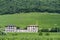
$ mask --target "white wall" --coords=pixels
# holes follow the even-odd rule
[[[5,27],[5,32],[38,32],[38,27],[27,27],[27,29],[26,30],[16,29],[16,27],[12,28],[14,29],[9,29],[8,26],[6,29]]]

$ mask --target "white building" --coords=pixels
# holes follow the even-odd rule
[[[31,32],[38,32],[38,26],[36,25],[28,25],[27,28],[28,31]]]
[[[5,31],[6,32],[16,32],[16,26],[11,25],[7,25],[9,26],[6,26]]]
[[[38,32],[38,26],[36,25],[29,25],[28,24],[27,29],[19,29],[21,28],[17,29],[17,27],[12,25],[8,25],[7,27],[6,25],[5,32]]]

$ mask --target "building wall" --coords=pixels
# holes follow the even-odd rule
[[[16,32],[16,27],[6,27],[5,30],[5,32]]]
[[[5,30],[5,32],[38,32],[38,27],[27,27],[27,29],[26,30],[16,29],[16,27],[11,27],[13,28],[9,27],[6,27]]]
[[[16,32],[28,32],[28,30],[19,30],[21,29],[18,30],[17,28]]]
[[[27,27],[27,30],[30,32],[38,32],[38,27]]]

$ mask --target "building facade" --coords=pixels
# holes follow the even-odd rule
[[[28,25],[26,29],[21,29],[19,28],[18,30],[16,26],[10,25],[11,26],[6,26],[5,31],[6,32],[38,32],[38,26],[36,25]]]

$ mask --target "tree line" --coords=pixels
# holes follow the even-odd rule
[[[10,14],[23,12],[55,12],[60,13],[60,0],[0,0],[0,14]]]
[[[51,28],[45,28],[39,29],[38,33],[39,32],[60,32],[60,28],[58,27],[55,27]]]

